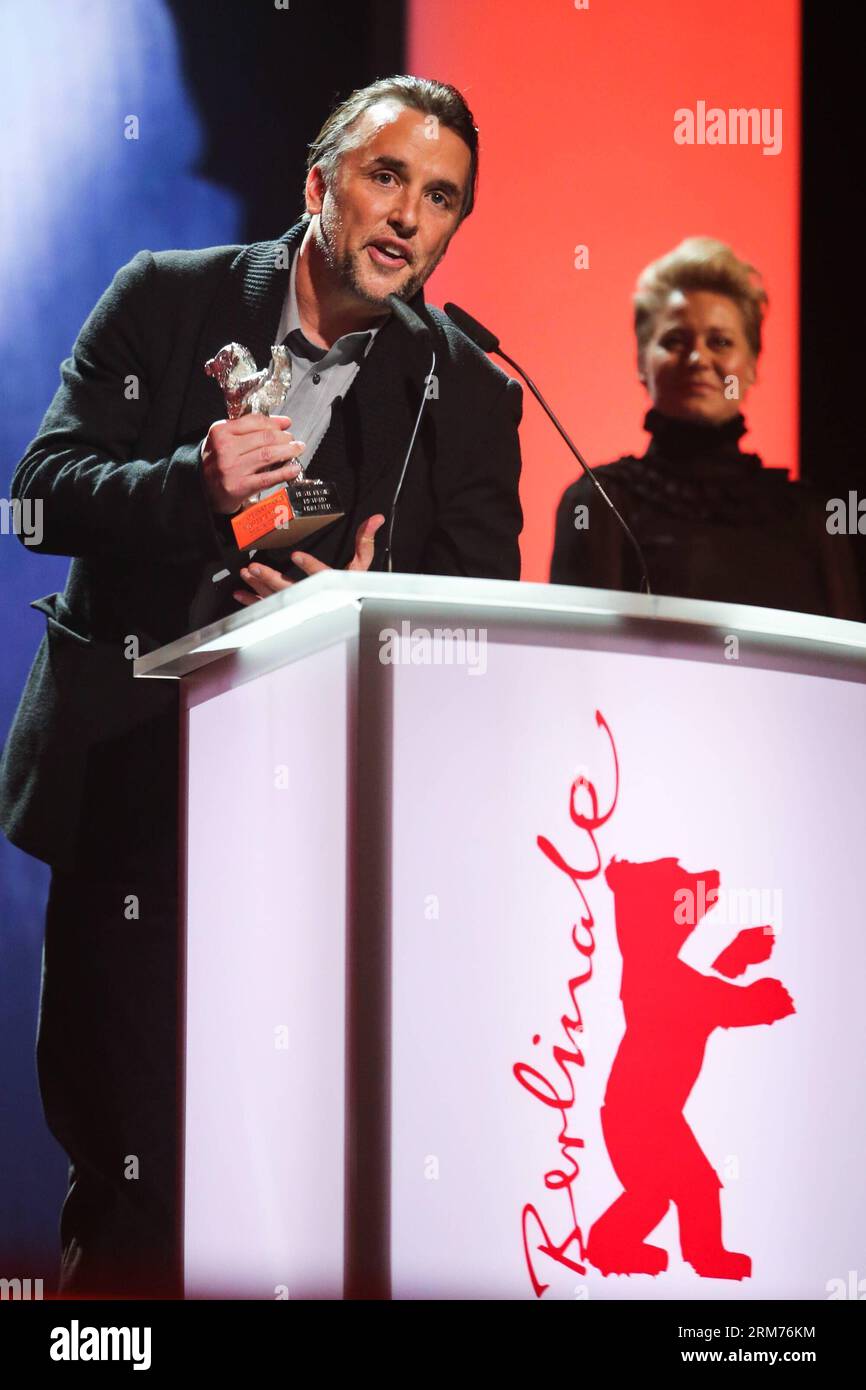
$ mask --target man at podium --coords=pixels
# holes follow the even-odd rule
[[[521,389],[423,299],[423,286],[474,204],[479,144],[471,112],[454,87],[406,75],[378,81],[335,108],[310,148],[303,217],[278,240],[193,251],[140,252],[118,271],[81,330],[42,425],[14,472],[10,497],[43,503],[44,541],[28,548],[73,557],[64,591],[33,602],[48,619],[0,764],[0,822],[12,843],[51,865],[37,1054],[40,1087],[47,1123],[70,1157],[70,1183],[61,1218],[61,1294],[176,1296],[180,1290],[177,1238],[177,691],[171,682],[134,680],[132,659],[326,566],[364,569],[382,565],[386,527],[435,349],[436,373],[402,488],[391,548],[392,568],[402,571],[519,579]],[[297,475],[299,454],[309,476],[335,483],[345,515],[304,540],[303,551],[271,549],[242,568],[230,518],[251,496]],[[202,366],[228,344],[245,345],[260,368],[283,342],[291,356],[292,382],[283,418],[225,418],[219,391]],[[387,304],[392,293],[409,305],[427,328],[420,347]]]

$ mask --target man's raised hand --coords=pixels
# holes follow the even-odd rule
[[[239,571],[242,578],[253,592],[246,590],[234,590],[233,597],[246,607],[291,585],[295,582],[286,578],[273,568],[257,562]],[[354,557],[345,568],[349,571],[365,571],[369,569],[374,553],[374,538],[377,531],[385,521],[385,517],[379,513],[363,521],[356,533]],[[332,568],[305,552],[295,551],[291,555],[292,562],[308,576]]]
[[[385,521],[385,516],[378,514],[365,520],[359,527],[356,533],[355,548],[353,559],[345,567],[347,571],[365,571],[369,569],[374,555],[374,540],[376,532]],[[305,552],[297,551],[292,553],[292,560],[307,576],[331,568]]]

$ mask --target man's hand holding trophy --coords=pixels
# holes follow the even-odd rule
[[[229,515],[239,550],[285,548],[344,515],[334,483],[306,477],[298,459],[306,446],[290,433],[291,418],[277,413],[291,385],[292,360],[285,346],[273,346],[269,369],[258,371],[249,350],[231,342],[205,364],[205,374],[214,377],[223,390],[227,417],[211,425],[201,450],[205,490],[215,513]],[[240,570],[240,575],[254,592],[234,590],[236,600],[248,605],[294,583],[269,566],[258,563]],[[373,557],[375,533],[386,518],[378,514],[363,521],[356,534],[355,554],[347,570],[368,570]],[[312,556],[298,550],[291,555],[294,563],[308,575],[330,567]]]

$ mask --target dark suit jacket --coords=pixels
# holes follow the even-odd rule
[[[43,543],[26,548],[73,557],[64,592],[34,601],[48,619],[0,763],[0,824],[13,844],[57,867],[150,872],[155,863],[171,864],[176,844],[178,711],[175,683],[133,679],[130,653],[143,654],[201,625],[200,599],[209,574],[237,555],[227,519],[212,515],[203,486],[199,450],[210,424],[225,415],[220,391],[202,364],[230,340],[247,344],[259,365],[267,362],[287,287],[287,265],[306,228],[303,220],[277,241],[190,251],[140,252],[120,270],[86,321],[61,372],[62,383],[12,479],[11,497],[43,501]],[[431,396],[401,494],[394,534],[393,567],[400,571],[519,579],[521,389],[418,294],[411,303],[431,328],[437,354],[438,398]],[[310,464],[309,475],[336,480],[348,515],[305,541],[303,548],[337,569],[352,559],[356,526],[372,513],[388,513],[415,419],[427,365],[402,325],[390,318],[379,332],[346,398],[334,404],[330,425]],[[298,578],[287,549],[268,552],[266,562]],[[385,527],[379,528],[374,569],[381,561]],[[239,608],[229,595],[222,612]]]

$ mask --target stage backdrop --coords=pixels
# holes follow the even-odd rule
[[[411,0],[408,36],[409,70],[455,83],[466,94],[481,133],[480,200],[428,287],[432,302],[455,301],[489,326],[545,392],[590,464],[644,451],[649,439],[640,426],[648,402],[636,376],[630,296],[641,268],[691,234],[718,236],[762,271],[771,302],[758,383],[745,405],[751,431],[743,443],[772,466],[798,467],[798,288],[800,7],[796,0],[733,0],[721,7],[696,7],[687,0],[546,0],[530,7],[518,0]],[[527,392],[521,436],[524,460],[523,578],[548,579],[556,504],[580,468]],[[762,114],[765,139],[750,145],[697,143],[712,109],[753,108]],[[682,110],[692,111],[695,143],[677,143],[673,135]]]

